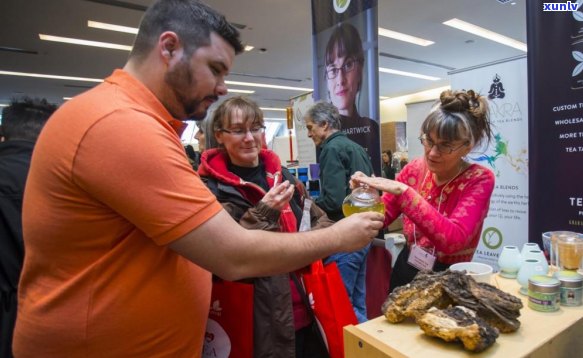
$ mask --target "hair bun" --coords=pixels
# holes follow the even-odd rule
[[[459,112],[468,111],[472,107],[478,106],[477,96],[473,90],[463,91],[455,91],[447,90],[442,92],[440,96],[441,106],[442,109],[452,112]]]

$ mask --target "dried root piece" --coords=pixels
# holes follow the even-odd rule
[[[457,306],[442,310],[435,308],[431,308],[417,320],[417,322],[426,335],[440,338],[448,342],[456,341],[460,340],[466,350],[474,352],[481,352],[494,344],[499,334],[499,331],[477,316],[475,312],[465,307]]]
[[[442,272],[438,273],[428,272],[420,272],[416,277],[414,281],[407,285],[396,288],[389,296],[381,308],[383,313],[389,322],[396,323],[403,321],[406,317],[416,318],[424,314],[429,308],[434,307],[444,308],[452,304],[452,301],[443,289],[441,277],[445,274]]]

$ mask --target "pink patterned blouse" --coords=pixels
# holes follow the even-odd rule
[[[423,158],[412,160],[398,175],[396,180],[408,185],[409,189],[397,196],[385,192],[382,198],[385,204],[385,226],[403,214],[404,232],[410,248],[415,242],[431,253],[434,247],[438,263],[449,264],[471,260],[479,241],[484,220],[488,212],[490,199],[494,186],[495,179],[493,173],[486,168],[477,164],[472,164],[450,182],[437,187],[432,174],[429,171]]]

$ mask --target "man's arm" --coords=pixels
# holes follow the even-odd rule
[[[278,233],[255,230],[246,230],[234,221],[226,211],[222,211],[189,233],[168,245],[171,249],[198,265],[227,280],[236,280],[248,277],[258,277],[294,271],[318,259],[336,252],[354,251],[371,242],[383,225],[383,216],[376,213],[355,214],[325,229],[301,233]]]

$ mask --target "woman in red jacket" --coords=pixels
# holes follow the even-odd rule
[[[214,113],[211,124],[212,132],[205,135],[216,140],[218,148],[209,148],[203,153],[199,173],[209,188],[235,220],[246,228],[288,232],[297,232],[304,214],[312,229],[323,228],[333,223],[320,208],[310,202],[304,187],[282,168],[279,157],[272,151],[263,148],[264,117],[256,103],[244,97],[232,97],[221,104]],[[312,320],[304,303],[308,299],[300,295],[304,292],[297,287],[293,277],[296,273],[284,274],[253,279],[254,289],[254,357],[321,357],[326,355],[325,348],[319,344],[319,337],[315,337],[311,326]]]

